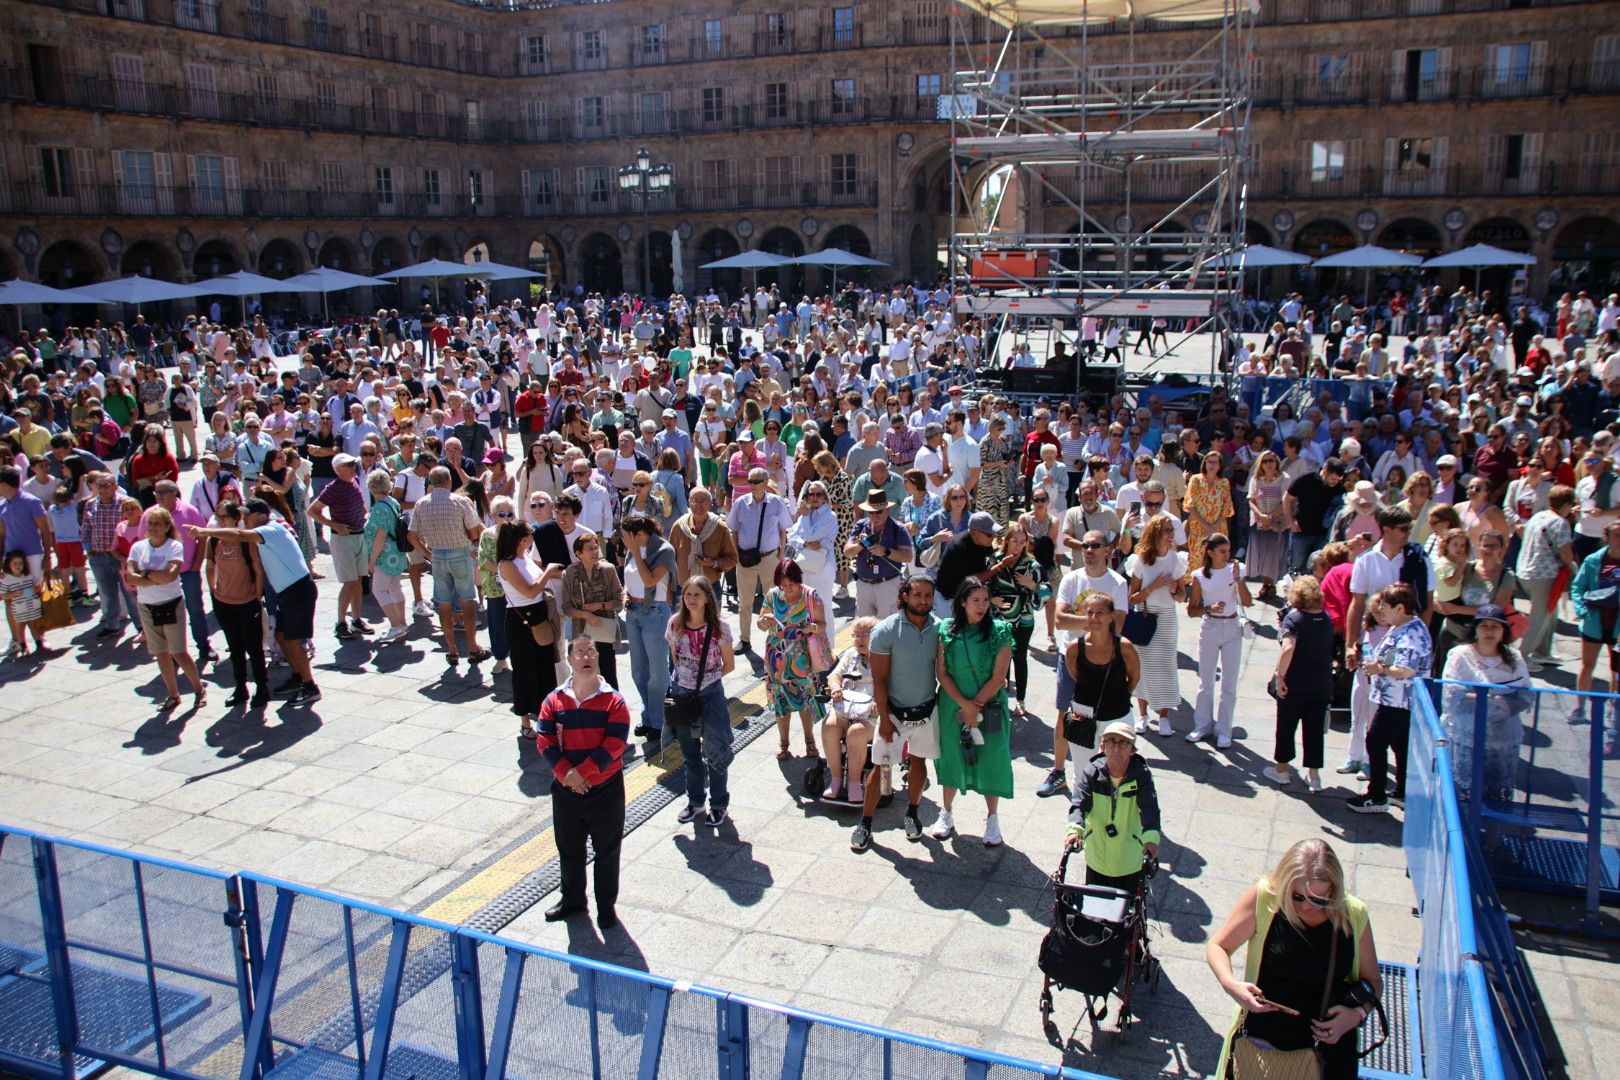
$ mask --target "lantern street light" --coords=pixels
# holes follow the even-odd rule
[[[653,165],[648,151],[642,147],[637,153],[634,163],[620,168],[618,172],[619,187],[628,194],[640,200],[643,219],[643,272],[641,284],[643,296],[651,296],[651,255],[649,205],[652,197],[669,191],[673,183],[673,167],[668,163]]]

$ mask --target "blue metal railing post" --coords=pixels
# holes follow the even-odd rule
[[[638,1080],[657,1080],[671,997],[671,990],[661,985],[648,986],[648,1002],[647,1017],[637,1075]]]
[[[373,1030],[372,1050],[364,1071],[364,1080],[384,1080],[393,1024],[397,1015],[412,926],[408,920],[395,917],[388,959],[377,1004]]]
[[[788,1017],[789,1028],[779,1080],[802,1080],[808,1048],[808,1039],[811,1027],[809,1021],[802,1017]]]
[[[746,1005],[728,996],[717,1001],[717,1024],[719,1067],[718,1075],[721,1080],[748,1080],[750,1070],[749,1061],[749,1043],[748,1010]]]
[[[1485,801],[1485,772],[1487,755],[1488,691],[1481,688],[1473,691],[1474,704],[1472,721],[1473,735],[1470,762],[1470,774],[1471,794],[1467,811],[1469,834],[1477,839],[1482,835],[1483,808]]]
[[[57,1049],[63,1080],[73,1080],[76,1074],[74,1047],[79,1043],[79,1032],[62,897],[53,843],[37,836],[31,841],[41,919],[43,941],[47,958],[58,1045]]]
[[[450,937],[452,949],[452,991],[454,998],[460,1080],[483,1080],[486,1062],[483,1030],[484,1026],[481,1002],[482,990],[477,952],[478,941],[456,933]]]
[[[252,1017],[245,1040],[244,1058],[239,1080],[255,1080],[272,1063],[270,1018],[283,955],[286,947],[292,911],[297,894],[289,889],[278,889],[269,937],[255,985]]]
[[[487,1060],[486,1074],[499,1080],[505,1076],[526,958],[526,953],[508,946],[502,984]],[[593,1070],[593,1076],[599,1076],[599,1070]],[[593,1038],[593,1060],[595,1051]],[[594,1019],[594,1003],[592,1013]]]
[[[1605,699],[1593,694],[1590,698],[1590,742],[1589,746],[1588,811],[1586,846],[1585,916],[1582,925],[1588,933],[1599,930],[1602,875],[1603,768],[1605,741]]]
[[[131,863],[147,986],[148,1004],[152,1019],[153,1036],[159,1073],[167,1071],[167,1058],[164,1036],[164,1027],[153,951],[150,919],[146,901],[143,866],[138,860]]]
[[[232,951],[242,1032],[245,1040],[253,1018],[253,985],[256,975],[262,968],[262,942],[258,916],[256,882],[234,875],[225,881],[226,909],[222,920],[231,931],[233,943]],[[260,1059],[255,1077],[261,1076],[271,1064],[268,1060]]]

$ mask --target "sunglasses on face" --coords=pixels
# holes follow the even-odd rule
[[[1105,546],[1099,542],[1083,542],[1081,546],[1083,549],[1090,550],[1099,549]]]
[[[1329,909],[1336,906],[1337,900],[1331,897],[1326,898],[1316,896],[1312,894],[1293,891],[1290,896],[1295,904],[1309,904],[1321,909]]]
[[[1144,500],[1144,505],[1150,509],[1157,509],[1163,506],[1163,500],[1155,501]]]
[[[1050,500],[1046,497],[1037,497],[1032,499],[1032,503],[1037,504],[1047,504]]]
[[[497,519],[508,519],[514,517],[514,513],[510,511],[499,511],[494,514]]]

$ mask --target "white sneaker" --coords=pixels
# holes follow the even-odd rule
[[[510,665],[508,660],[503,659],[496,662],[490,671],[493,676],[511,671]]]
[[[404,626],[392,628],[379,637],[378,642],[381,644],[390,643],[404,639],[409,634],[409,628]]]
[[[1314,793],[1322,791],[1322,782],[1319,771],[1315,769],[1307,770],[1306,777],[1306,783],[1308,790]]]
[[[1172,723],[1168,718],[1161,717],[1158,722],[1158,734],[1162,737],[1172,737],[1175,733]]]
[[[1208,738],[1211,732],[1205,729],[1195,728],[1184,737],[1186,742],[1191,743],[1198,743]]]
[[[1233,740],[1230,735],[1222,735],[1217,737],[1216,744],[1217,748],[1223,750],[1232,748]]]
[[[1003,837],[999,825],[998,814],[989,814],[986,820],[983,836],[983,844],[988,847],[997,847],[1003,845]]]
[[[950,838],[955,831],[953,816],[950,811],[941,811],[935,824],[929,831],[929,835],[938,840],[945,840]]]
[[[1134,729],[1137,734],[1146,734],[1148,730],[1148,722],[1146,718],[1138,715],[1134,722]]]
[[[434,613],[432,606],[425,600],[417,603],[413,609],[415,617],[422,618],[431,618]]]
[[[1293,776],[1293,770],[1281,770],[1272,765],[1261,770],[1261,775],[1266,779],[1278,785],[1285,786],[1292,782]]]

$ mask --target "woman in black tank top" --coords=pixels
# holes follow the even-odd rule
[[[1129,715],[1131,695],[1140,676],[1140,662],[1134,644],[1114,632],[1114,606],[1112,598],[1103,593],[1092,593],[1084,598],[1082,609],[1088,628],[1084,636],[1070,645],[1065,661],[1074,680],[1075,689],[1071,708],[1095,717],[1099,729],[1110,722]]]

